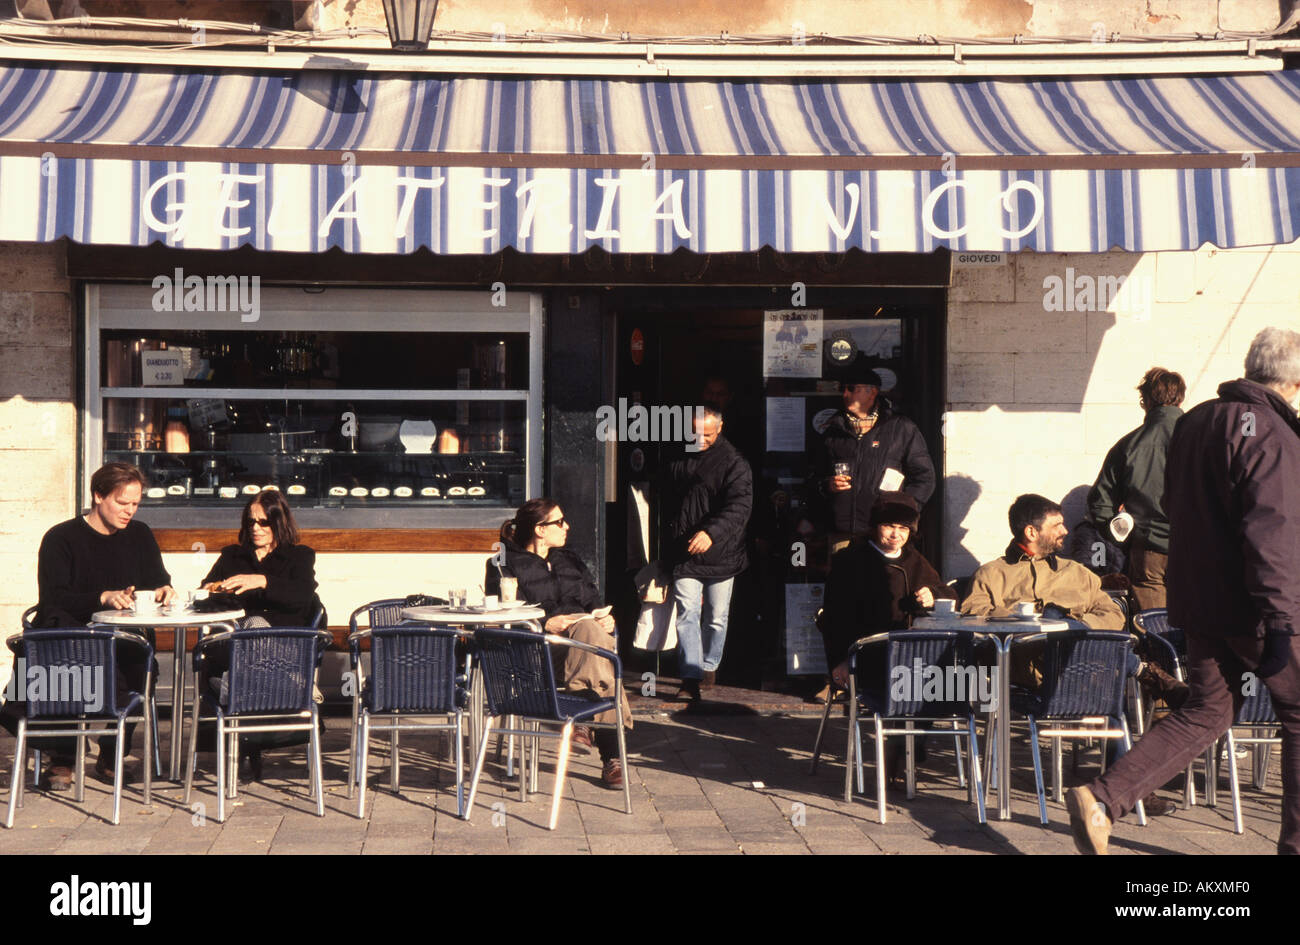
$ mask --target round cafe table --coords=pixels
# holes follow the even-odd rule
[[[513,606],[503,606],[489,610],[479,606],[453,607],[449,605],[415,606],[402,609],[401,616],[402,620],[464,627],[466,635],[479,627],[509,628],[522,627],[542,634],[545,611],[540,607],[526,603]],[[467,657],[466,673],[469,678],[470,716],[470,757],[474,759],[483,731],[485,704],[484,691],[470,672],[471,664]],[[508,764],[508,776],[513,767],[513,751]]]
[[[1081,625],[1073,621],[1046,619],[1036,616],[1029,618],[992,618],[968,616],[955,613],[932,615],[915,619],[911,629],[957,631],[988,635],[994,641],[996,656],[996,677],[998,689],[996,700],[989,713],[989,725],[996,740],[997,784],[991,785],[998,793],[998,816],[1000,820],[1010,820],[1010,685],[1009,654],[1012,641],[1017,637],[1031,634],[1062,631]]]
[[[132,610],[110,610],[97,612],[92,617],[92,623],[143,630],[173,629],[173,674],[171,708],[169,777],[172,782],[180,780],[181,721],[185,715],[184,677],[187,631],[193,627],[201,632],[213,630],[236,630],[236,622],[246,615],[242,609],[208,612],[177,608],[169,612],[137,613]]]

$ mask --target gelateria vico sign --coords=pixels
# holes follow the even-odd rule
[[[459,222],[468,219],[479,228],[460,234],[466,238],[527,240],[540,221],[550,233],[571,234],[577,229],[586,240],[618,241],[631,231],[662,226],[680,240],[690,240],[701,214],[739,212],[734,203],[692,191],[691,178],[705,180],[701,190],[734,183],[741,171],[708,171],[674,177],[668,172],[648,172],[652,181],[637,179],[642,172],[631,171],[587,179],[586,186],[572,186],[566,170],[558,177],[541,172],[475,174],[403,176],[390,167],[379,171],[347,169],[342,187],[325,202],[313,195],[322,212],[314,231],[298,197],[285,198],[277,188],[266,201],[267,173],[175,171],[155,179],[141,195],[141,216],[147,228],[179,242],[195,231],[227,238],[245,237],[255,229],[245,211],[260,190],[258,228],[271,236],[313,236],[327,240],[337,226],[369,229],[401,239],[416,221],[424,226],[456,209]],[[1032,232],[1045,217],[1044,191],[1032,181],[1016,180],[1004,188],[965,193],[968,181],[955,176],[924,192],[917,223],[935,240],[959,239],[973,229],[1014,241]],[[894,220],[892,214],[879,213],[879,229],[867,229],[868,205],[859,182],[850,180],[835,186],[789,187],[787,212],[804,228],[824,228],[824,233],[844,242],[861,227],[870,241],[882,239],[890,226],[911,226],[911,220]],[[959,201],[965,208],[965,220],[958,225],[940,219],[939,208]],[[803,172],[779,172],[792,178]],[[426,219],[416,220],[417,206]],[[503,230],[502,219],[513,223]]]

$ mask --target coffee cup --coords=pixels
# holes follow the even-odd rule
[[[1035,604],[1029,601],[1017,603],[1013,608],[1013,612],[1016,616],[1024,618],[1034,617],[1037,613]]]
[[[953,615],[956,611],[956,600],[945,598],[935,598],[933,606],[933,614],[938,615]]]
[[[1121,512],[1112,519],[1109,525],[1109,529],[1112,536],[1116,541],[1122,543],[1128,538],[1132,531],[1135,523],[1132,515],[1126,512]]]
[[[498,596],[494,595],[485,595],[483,601],[483,609],[489,611],[500,609],[500,602]]]
[[[161,605],[155,598],[155,590],[141,590],[134,593],[134,611],[139,614],[156,614],[161,610]]]

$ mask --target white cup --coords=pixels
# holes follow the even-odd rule
[[[508,603],[512,603],[517,600],[518,586],[518,579],[514,577],[503,577],[500,578],[500,599],[503,604]]]
[[[935,598],[933,606],[933,614],[938,615],[953,615],[956,611],[956,601],[952,599],[942,598]]]
[[[483,609],[489,611],[500,609],[500,602],[498,596],[494,595],[485,595],[483,601]]]
[[[156,614],[160,611],[161,605],[155,598],[155,590],[137,590],[134,595],[134,611],[139,614]]]
[[[1013,611],[1016,616],[1028,618],[1036,616],[1036,608],[1034,602],[1020,602],[1014,606]]]
[[[1109,525],[1109,530],[1112,536],[1116,541],[1121,543],[1125,541],[1132,531],[1135,523],[1133,518],[1128,512],[1121,512],[1112,519]]]

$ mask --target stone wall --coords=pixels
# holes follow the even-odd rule
[[[50,244],[0,243],[0,408],[0,572],[6,578],[0,586],[0,638],[20,630],[20,613],[37,600],[36,551],[46,528],[72,515],[75,505],[77,422],[75,407],[76,353],[73,347],[73,303],[66,265],[66,244],[62,241]],[[7,679],[8,648],[0,646],[0,675]]]
[[[949,342],[944,468],[948,486],[945,520],[944,575],[950,577],[970,574],[978,563],[1000,554],[1010,537],[1005,513],[1016,495],[1033,491],[1065,503],[1068,526],[1083,516],[1083,494],[1074,490],[1090,487],[1111,444],[1142,421],[1135,388],[1146,369],[1156,364],[1181,373],[1189,386],[1184,408],[1213,397],[1220,382],[1242,376],[1244,356],[1257,330],[1268,325],[1300,327],[1300,285],[1293,276],[1300,261],[1300,242],[1286,246],[1138,254],[1009,254],[1003,267],[955,269],[948,313]],[[1101,300],[1096,290],[1121,278],[1132,281],[1116,299]],[[1070,305],[1057,297],[1044,298],[1067,275],[1075,290]]]

